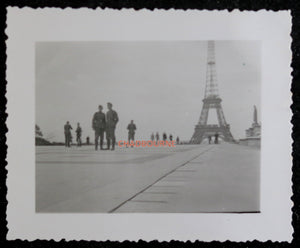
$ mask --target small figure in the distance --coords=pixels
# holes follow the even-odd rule
[[[208,141],[210,145],[211,143],[212,138],[210,134],[208,137]]]
[[[215,138],[214,143],[216,144],[220,143],[218,141],[219,134],[217,133],[215,133]]]
[[[70,147],[71,143],[72,136],[71,133],[72,128],[69,122],[68,120],[64,126],[65,141],[65,145],[66,147]]]
[[[131,140],[134,141],[135,131],[137,129],[135,123],[134,125],[134,121],[132,119],[131,121],[128,125],[127,127],[128,131],[128,142],[129,144]]]
[[[156,132],[156,136],[154,137],[156,137],[156,141],[159,141],[160,139],[159,134],[160,133]]]
[[[173,137],[171,133],[169,136],[169,140],[172,141],[173,139]]]
[[[180,141],[180,140],[178,136],[177,135],[176,142],[178,145]]]
[[[163,136],[163,141],[166,141],[167,139],[167,135],[164,131]]]
[[[90,139],[88,135],[86,138],[86,145],[89,145],[90,143]]]
[[[82,132],[82,128],[80,127],[80,123],[77,123],[76,136],[77,145],[79,148],[82,144],[81,138]]]
[[[155,137],[154,138],[154,133],[152,133],[151,136],[151,141],[154,141]]]

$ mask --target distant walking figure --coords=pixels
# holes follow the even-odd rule
[[[160,139],[158,131],[156,134],[156,141],[159,141]]]
[[[66,147],[70,147],[72,137],[71,132],[72,128],[70,124],[69,125],[69,121],[68,120],[64,126],[65,141],[65,145]]]
[[[208,141],[210,145],[211,144],[211,140],[212,138],[210,134],[208,137]]]
[[[177,135],[176,142],[178,145],[180,141],[180,140],[178,136]]]
[[[90,143],[90,139],[88,135],[86,138],[86,144],[89,145]]]
[[[99,149],[98,148],[98,142],[100,136],[100,150],[103,150],[103,145],[104,135],[106,124],[106,120],[105,115],[102,111],[103,109],[102,105],[99,105],[98,108],[98,112],[95,113],[92,120],[92,127],[95,132],[95,150]]]
[[[107,145],[108,151],[110,148],[110,144],[112,144],[112,149],[110,150],[114,150],[115,146],[116,139],[115,136],[115,129],[117,124],[119,120],[117,112],[112,109],[112,103],[107,103],[108,110],[106,114],[106,133]]]
[[[169,140],[172,141],[173,139],[173,137],[171,133],[169,136]]]
[[[214,143],[217,144],[218,144],[218,140],[219,134],[217,133],[216,132],[215,137]]]
[[[82,144],[81,138],[82,132],[82,130],[80,126],[80,123],[77,123],[76,136],[77,146],[81,146]]]
[[[73,143],[73,137],[71,132],[70,135],[70,147]]]
[[[151,136],[151,141],[154,141],[155,137],[154,138],[154,133],[152,133]]]
[[[163,141],[166,141],[167,139],[167,134],[165,133],[163,133]]]
[[[135,125],[133,120],[131,120],[131,121],[128,125],[127,127],[128,131],[128,143],[130,143],[130,140],[134,141],[134,137],[136,128],[136,125]]]

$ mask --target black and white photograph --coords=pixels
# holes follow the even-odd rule
[[[292,170],[291,77],[291,16],[289,11],[236,11],[161,10],[65,9],[52,8],[38,9],[9,7],[7,13],[7,94],[7,219],[8,239],[34,240],[137,241],[220,241],[245,242],[255,240],[288,241],[292,240]]]
[[[260,211],[259,198],[260,180],[260,84],[261,58],[260,41],[166,41],[36,42],[36,49],[36,177],[36,212],[101,212],[110,213],[133,212],[142,213],[146,212],[187,213],[209,212],[256,213]]]

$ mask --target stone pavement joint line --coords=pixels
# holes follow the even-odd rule
[[[218,213],[222,212],[231,213],[254,213],[260,211],[259,195],[260,191],[260,150],[234,144],[223,143],[219,145],[180,145],[174,148],[123,148],[117,147],[115,151],[94,151],[92,146],[74,147],[69,148],[61,147],[36,147],[36,212],[41,213]]]
[[[209,150],[213,149],[211,148],[209,148],[202,152],[197,155],[186,162],[173,169],[159,178],[154,182],[139,192],[138,192],[130,198],[127,200],[123,202],[111,210],[110,209],[109,213],[113,213],[114,212],[123,205],[130,201],[138,195],[142,193],[164,178],[166,177],[181,167],[182,167],[191,161],[195,159],[201,155]]]

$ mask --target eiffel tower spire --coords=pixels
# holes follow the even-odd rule
[[[217,133],[226,141],[234,141],[233,137],[230,131],[230,126],[226,122],[224,114],[222,109],[221,102],[222,100],[219,95],[218,89],[216,68],[215,57],[215,52],[214,41],[208,41],[207,65],[206,80],[205,92],[203,101],[203,105],[200,117],[198,123],[195,127],[195,130],[190,142],[193,143],[200,144],[206,137],[214,135]],[[208,114],[211,109],[216,109],[218,120],[218,124],[214,125],[207,125]]]
[[[208,41],[208,45],[207,62],[206,81],[205,94],[205,98],[210,97],[218,97],[219,95],[218,91],[218,87],[216,73],[215,55],[214,42],[215,41]]]

